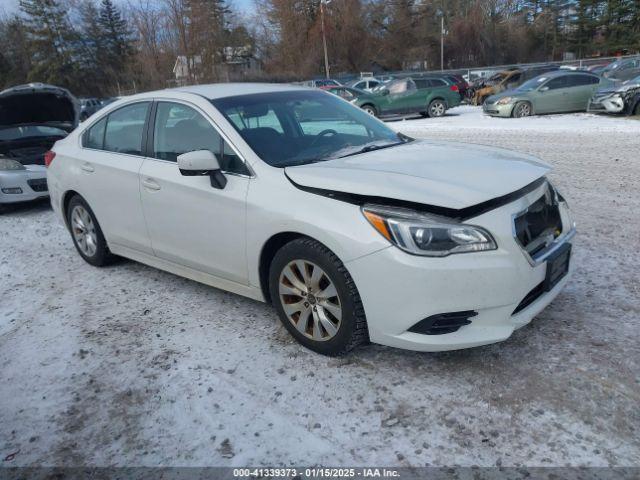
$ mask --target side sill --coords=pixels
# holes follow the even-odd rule
[[[207,285],[226,291],[247,297],[261,302],[265,302],[261,289],[241,284],[177,264],[173,262],[126,247],[116,244],[110,244],[109,247],[112,253],[167,272]]]

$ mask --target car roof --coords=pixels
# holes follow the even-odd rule
[[[264,93],[308,90],[308,87],[286,84],[262,83],[220,83],[214,84],[189,86],[170,89],[167,91],[175,91],[199,95],[209,99],[214,99],[240,95],[244,95]],[[154,92],[158,94],[164,91]]]
[[[542,73],[539,76],[543,75],[547,77],[552,77],[568,75],[587,75],[595,77],[598,77],[598,75],[588,71],[576,70],[554,70],[547,72]]]

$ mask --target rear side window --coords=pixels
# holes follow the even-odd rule
[[[446,84],[446,82],[440,79],[431,79],[430,82],[431,82],[431,86],[435,87],[439,87],[447,85]]]
[[[147,113],[149,106],[149,102],[143,102],[123,107],[109,114],[107,118],[106,130],[104,137],[104,150],[119,153],[138,155],[142,155],[142,142],[143,134]]]
[[[568,85],[566,85],[570,87],[577,86],[585,86],[594,84],[599,83],[599,78],[591,75],[571,75],[569,78]]]
[[[106,128],[107,118],[105,117],[88,129],[84,136],[83,142],[83,146],[87,148],[97,149],[101,150],[103,148],[104,140],[105,126]]]

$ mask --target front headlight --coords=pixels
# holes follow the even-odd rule
[[[497,246],[490,233],[480,227],[458,223],[451,219],[423,213],[407,209],[370,205],[364,205],[362,209],[363,214],[374,228],[389,241],[399,248],[411,254],[426,256],[443,257],[451,254],[495,250]]]
[[[512,102],[513,98],[511,97],[504,97],[497,102],[498,105],[506,105]]]
[[[0,171],[17,170],[25,170],[26,168],[19,162],[15,160],[6,158],[0,158]]]

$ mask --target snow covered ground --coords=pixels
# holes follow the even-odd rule
[[[640,193],[640,121],[581,114],[518,119],[495,119],[482,116],[476,107],[459,107],[442,119],[405,120],[389,124],[412,136],[465,141],[507,147],[536,154],[556,167],[551,177],[572,205],[580,231],[575,243],[576,274],[569,286],[546,311],[504,343],[459,352],[420,354],[372,345],[335,360],[311,353],[292,341],[269,306],[127,261],[101,270],[85,264],[73,249],[70,237],[45,204],[20,207],[0,215],[0,459],[16,454],[1,465],[190,466],[219,465],[497,465],[510,466],[593,465],[640,466]]]

